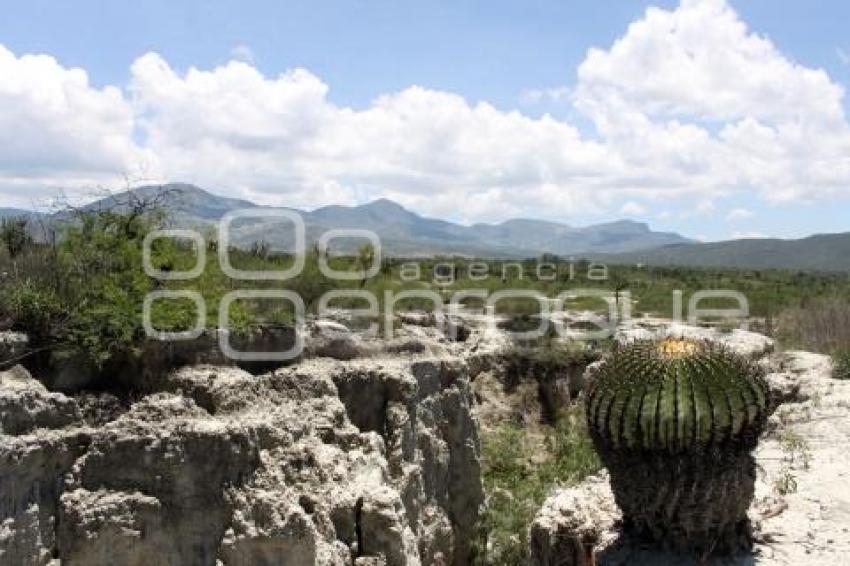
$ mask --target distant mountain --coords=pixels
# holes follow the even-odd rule
[[[0,207],[0,219],[4,218],[13,217],[29,217],[34,215],[35,213],[26,210],[14,208],[4,208]]]
[[[465,226],[442,220],[423,217],[390,200],[381,199],[359,206],[327,206],[311,211],[299,211],[306,224],[308,242],[317,240],[323,232],[335,228],[369,229],[378,234],[385,252],[392,255],[423,256],[446,254],[498,257],[533,257],[545,253],[564,255],[634,251],[660,245],[691,242],[678,234],[654,232],[644,223],[624,221],[579,228],[559,223],[528,219],[514,219],[498,224],[479,224]],[[166,195],[164,203],[172,214],[176,225],[183,226],[205,225],[218,220],[230,211],[256,206],[247,201],[216,196],[195,186],[186,184],[134,188],[134,194],[147,197],[162,193]],[[275,249],[290,250],[293,245],[291,229],[279,220],[253,219],[234,223],[231,240],[238,245],[249,245],[256,240],[265,240]],[[127,201],[127,193],[122,193],[91,204],[90,208],[111,207]],[[333,242],[335,251],[348,251],[363,241],[341,239]]]
[[[382,199],[358,206],[327,206],[311,211],[297,211],[305,221],[308,242],[316,241],[326,231],[335,228],[358,228],[372,230],[379,235],[385,254],[412,257],[442,255],[459,255],[499,258],[536,257],[544,253],[596,259],[613,263],[642,263],[650,265],[673,265],[765,269],[769,268],[832,271],[850,271],[850,233],[818,235],[796,240],[768,239],[746,239],[712,243],[697,243],[674,233],[652,231],[647,224],[625,220],[583,227],[574,227],[563,223],[521,218],[494,224],[479,223],[467,226],[421,216],[390,200]],[[228,212],[246,208],[261,208],[248,201],[218,196],[190,184],[171,184],[134,188],[133,194],[147,199],[164,193],[162,204],[170,211],[174,227],[211,227]],[[252,218],[233,223],[231,231],[232,244],[248,247],[254,242],[265,241],[275,249],[292,250],[293,238],[291,227],[279,220]],[[86,206],[91,209],[119,206],[128,201],[128,193],[119,193]],[[344,238],[332,241],[332,251],[349,252],[362,244],[362,240]],[[0,207],[0,216],[37,215],[30,211]]]
[[[253,203],[243,200],[217,196],[191,184],[179,183],[144,186],[131,190],[133,194],[143,199],[161,198],[164,205],[175,218],[186,220],[198,220],[217,221],[228,212],[239,209],[256,207]],[[128,192],[122,192],[96,201],[84,207],[90,210],[120,208],[128,201]]]
[[[613,262],[643,263],[649,265],[671,265],[763,269],[817,270],[822,271],[850,271],[850,233],[815,235],[798,240],[770,239],[745,239],[711,243],[700,243],[666,246],[630,253],[597,256],[601,259]]]

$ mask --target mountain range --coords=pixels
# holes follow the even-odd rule
[[[386,198],[357,206],[326,206],[310,211],[287,209],[299,213],[305,222],[307,242],[317,241],[325,231],[336,228],[372,230],[380,237],[383,253],[394,256],[413,257],[452,255],[498,258],[539,257],[543,252],[568,257],[583,257],[614,263],[641,263],[649,265],[677,265],[763,269],[776,268],[829,271],[850,271],[850,233],[816,235],[797,240],[769,239],[746,239],[709,243],[699,243],[675,233],[653,231],[646,223],[624,220],[582,227],[555,222],[523,218],[509,220],[496,224],[479,223],[468,226],[419,215]],[[161,205],[170,212],[173,226],[179,228],[199,228],[209,232],[226,213],[248,208],[262,208],[248,201],[219,196],[193,185],[177,183],[135,188],[132,194],[146,199],[163,194]],[[276,250],[289,251],[294,247],[293,227],[281,219],[251,218],[234,222],[230,229],[231,243],[244,247],[263,240]],[[86,205],[89,209],[121,207],[128,199],[128,193],[120,193]],[[331,245],[331,252],[348,253],[363,243],[362,239],[338,238]],[[34,213],[16,209],[0,208],[0,217]]]
[[[496,224],[476,224],[469,226],[421,216],[390,200],[381,199],[357,206],[326,206],[310,211],[291,209],[299,213],[305,222],[307,241],[315,241],[329,229],[368,229],[379,235],[383,251],[390,255],[411,257],[441,255],[456,255],[498,257],[535,257],[545,252],[561,255],[597,253],[621,253],[665,245],[687,243],[692,241],[677,234],[652,231],[646,224],[625,220],[579,228],[560,223],[528,219],[515,219]],[[261,208],[247,201],[218,196],[195,186],[186,184],[172,184],[161,186],[147,186],[134,189],[136,195],[149,198],[159,194],[166,194],[163,206],[171,213],[174,225],[181,227],[201,226],[216,223],[228,212],[248,208]],[[253,218],[235,222],[230,233],[232,242],[237,245],[247,246],[256,241],[265,241],[274,249],[290,251],[294,244],[291,224],[278,219]],[[348,252],[365,242],[361,239],[339,238],[332,242],[332,251]],[[93,203],[88,207],[112,207],[127,200],[126,194],[119,194]]]

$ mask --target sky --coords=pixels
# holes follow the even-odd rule
[[[850,125],[846,92],[850,79],[850,4],[840,0],[795,2],[781,0],[481,1],[128,2],[87,0],[67,2],[3,2],[0,20],[0,206],[45,206],[57,192],[84,197],[98,188],[167,181],[192,182],[216,193],[266,204],[309,208],[390,198],[419,213],[466,223],[532,216],[581,226],[626,217],[703,240],[769,236],[788,237],[850,230]]]

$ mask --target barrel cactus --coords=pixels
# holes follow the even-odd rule
[[[711,343],[682,339],[669,339],[661,341],[641,341],[617,348],[600,367],[590,383],[586,406],[588,425],[594,444],[610,473],[611,484],[627,530],[652,539],[666,547],[682,550],[731,552],[750,542],[746,513],[754,494],[755,465],[752,453],[769,412],[768,390],[757,367],[739,356]]]

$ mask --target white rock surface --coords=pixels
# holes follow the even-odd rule
[[[51,393],[38,381],[32,378],[28,371],[21,366],[16,366],[9,370],[0,372],[0,434],[17,435],[26,433],[38,428],[60,428],[82,420],[79,408],[74,400],[60,393]]]
[[[264,376],[254,376],[234,368],[198,367],[181,369],[166,380],[162,389],[118,410],[109,398],[86,399],[86,405],[96,405],[96,427],[84,426],[77,410],[73,424],[45,431],[44,413],[35,414],[36,428],[0,438],[0,564],[44,564],[54,556],[69,564],[210,564],[277,564],[316,565],[384,564],[388,565],[465,564],[469,560],[474,525],[483,501],[477,432],[470,410],[471,399],[466,365],[456,358],[418,358],[414,361],[375,359],[342,362],[326,359],[311,360]],[[11,393],[54,395],[34,387],[16,387]]]
[[[549,565],[557,564],[583,566],[594,566],[593,554],[596,548],[610,544],[616,537],[614,526],[621,517],[621,513],[615,502],[611,491],[607,472],[603,471],[599,475],[588,478],[576,487],[560,490],[547,499],[536,516],[530,528],[530,557],[532,564]]]

